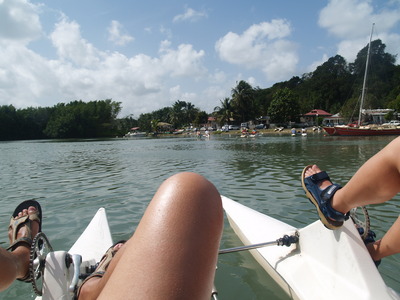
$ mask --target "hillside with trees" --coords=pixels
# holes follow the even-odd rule
[[[176,100],[172,106],[142,114],[136,119],[131,116],[118,118],[122,104],[109,99],[88,102],[74,101],[66,104],[60,103],[52,107],[16,109],[13,105],[0,105],[0,140],[63,138],[92,138],[121,136],[133,127],[140,127],[142,131],[155,132],[160,130],[159,123],[170,124],[170,128],[180,128],[192,125],[196,127],[206,123],[209,116],[213,116],[219,124],[237,124],[257,119],[261,116],[269,116],[273,123],[298,122],[300,116],[314,109],[322,109],[333,114],[340,112],[342,116],[349,119],[358,108],[365,69],[368,46],[360,50],[354,62],[348,63],[340,54],[330,58],[312,72],[293,77],[287,81],[277,83],[269,88],[253,87],[245,81],[240,81],[232,88],[230,97],[219,100],[212,112],[202,111],[190,102]],[[391,108],[400,113],[400,66],[396,64],[396,56],[385,51],[386,45],[380,40],[376,40],[371,43],[371,52],[366,95],[364,109]]]

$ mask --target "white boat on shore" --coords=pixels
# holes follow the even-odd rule
[[[135,128],[131,128],[129,132],[127,134],[126,133],[124,137],[128,138],[145,137],[147,136],[147,133],[146,132],[142,132],[138,130],[141,128],[137,127],[133,127]]]
[[[223,196],[223,206],[231,226],[245,246],[273,241],[281,238],[285,235],[298,236],[298,242],[288,247],[282,246],[261,247],[250,251],[254,258],[288,295],[293,299],[309,300],[314,299],[347,299],[351,300],[358,299],[400,299],[399,295],[385,284],[377,268],[371,258],[353,222],[349,219],[342,228],[334,231],[326,229],[319,220],[303,228],[297,228],[263,214]]]

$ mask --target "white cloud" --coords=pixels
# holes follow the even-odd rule
[[[199,19],[207,17],[207,15],[205,12],[197,11],[191,8],[186,8],[186,11],[182,14],[178,15],[173,18],[173,22],[178,22],[187,21],[194,22],[199,20]]]
[[[25,0],[2,0],[0,4],[0,39],[8,42],[13,41],[22,42],[26,43],[36,39],[42,34],[42,29],[39,18],[38,13],[40,5],[34,5]]]
[[[256,78],[255,78],[251,76],[246,80],[251,86],[256,87],[257,83],[257,82]]]
[[[249,69],[257,69],[263,71],[269,81],[277,81],[285,79],[294,73],[298,60],[298,56],[296,50],[297,46],[292,42],[286,39],[290,35],[291,31],[290,25],[288,21],[280,19],[253,25],[241,34],[230,32],[216,42],[215,48],[221,59],[230,63],[242,66]]]
[[[370,1],[348,0],[331,0],[326,7],[323,8],[320,13],[318,22],[321,27],[326,29],[335,36],[342,39],[349,39],[358,38],[362,35],[366,35],[370,30],[371,19],[373,11]]]
[[[211,83],[215,84],[216,83],[224,83],[226,81],[227,77],[226,73],[224,71],[220,70],[215,70],[213,74],[210,74],[210,79],[209,79]]]
[[[202,99],[206,100],[205,101],[204,105],[206,106],[206,104],[207,100],[211,99],[213,101],[208,101],[208,102],[213,104],[209,107],[208,106],[208,111],[212,111],[215,107],[220,105],[220,100],[222,100],[226,97],[230,97],[230,91],[232,87],[227,84],[225,85],[227,86],[216,85],[212,85],[206,88],[204,91]]]
[[[99,58],[100,52],[91,44],[81,37],[80,28],[79,24],[74,21],[68,21],[64,16],[60,22],[56,24],[55,29],[50,35],[50,38],[53,44],[57,51],[59,58],[64,61],[68,61],[81,66],[93,66],[99,63]]]
[[[44,103],[40,103],[44,95],[55,97],[58,89],[58,81],[54,79],[54,73],[48,61],[27,48],[24,45],[10,44],[0,47],[0,105],[7,104],[12,104],[17,107],[38,106]]]
[[[171,105],[171,98],[169,86],[174,79],[178,80],[195,77],[200,78],[207,72],[203,64],[204,50],[195,50],[191,44],[182,44],[172,48],[170,41],[165,41],[160,44],[159,55],[154,57],[145,54],[139,53],[130,57],[118,52],[101,51],[82,37],[79,24],[75,21],[70,21],[64,16],[55,26],[53,32],[49,33],[49,38],[58,56],[54,59],[50,60],[30,50],[25,43],[12,43],[0,48],[0,105],[12,104],[17,107],[36,106],[51,106],[59,102],[67,102],[80,99],[85,101],[111,98],[122,103],[124,115],[134,112],[136,117],[141,113],[149,112],[162,107]],[[192,92],[183,92],[179,95],[192,99],[196,99],[196,95]]]
[[[168,69],[172,76],[200,76],[204,75],[206,70],[202,63],[202,59],[206,53],[202,50],[198,51],[198,52],[194,50],[192,45],[186,44],[182,44],[177,47],[179,48],[175,50],[170,48],[169,42],[163,41],[160,48],[161,60],[161,64]]]
[[[379,29],[378,36],[374,34],[373,39],[380,38],[384,43],[391,42],[387,50],[393,49],[395,54],[400,44],[400,35],[389,32],[400,22],[400,1],[391,1],[387,6],[376,12],[371,0],[330,0],[326,7],[321,10],[318,23],[323,28],[324,28],[335,37],[339,39],[338,48],[338,53],[344,57],[349,61],[353,61],[359,51],[368,44],[372,23],[376,23],[377,28]]]
[[[134,40],[135,39],[131,36],[127,34],[122,34],[121,31],[123,31],[123,27],[118,21],[114,20],[113,20],[108,28],[109,36],[109,40],[113,42],[117,45],[119,46],[123,46],[130,42]]]

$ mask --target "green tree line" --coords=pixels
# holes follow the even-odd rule
[[[149,113],[142,114],[139,116],[137,124],[143,130],[150,132],[157,132],[163,129],[159,125],[159,123],[166,123],[171,125],[165,128],[180,128],[188,126],[199,126],[203,124],[207,123],[208,118],[208,114],[204,111],[201,110],[191,103],[185,101],[177,100],[172,106],[163,108]]]
[[[208,117],[213,115],[219,124],[237,124],[268,115],[273,123],[296,122],[304,114],[313,109],[323,109],[333,114],[339,112],[345,117],[350,117],[354,111],[358,111],[357,104],[359,102],[365,69],[368,45],[358,52],[355,62],[348,63],[341,55],[331,57],[312,72],[293,77],[289,80],[277,83],[269,88],[253,87],[245,81],[241,80],[232,88],[230,97],[223,98],[212,112],[206,113],[189,102],[178,100],[170,106],[148,113],[141,114],[138,119],[129,116],[117,119],[122,104],[109,99],[88,102],[74,101],[67,104],[61,103],[52,107],[16,109],[13,105],[0,105],[0,140],[31,139],[62,138],[88,138],[122,136],[132,127],[140,127],[142,131],[153,132],[161,131],[160,122],[170,124],[170,128],[180,128],[191,125],[198,126],[207,123]],[[400,111],[400,65],[395,65],[396,56],[385,52],[386,45],[380,40],[376,40],[371,43],[371,51],[368,81],[364,108],[391,108],[398,112]]]
[[[120,103],[109,100],[92,101],[88,102],[78,101],[74,101],[67,104],[60,103],[52,107],[40,108],[31,107],[22,109],[17,109],[11,105],[7,105],[0,106],[0,140],[44,139],[49,138],[92,138],[113,136],[118,130],[119,124],[117,121],[117,116],[121,109]]]

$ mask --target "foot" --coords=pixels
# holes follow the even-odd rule
[[[341,186],[337,184],[332,184],[327,173],[320,170],[318,166],[314,165],[310,165],[304,168],[301,176],[302,186],[309,200],[316,208],[320,219],[327,229],[338,229],[343,225],[344,221],[348,219],[348,215],[336,210],[332,207],[333,203],[332,203],[334,195],[341,189]]]
[[[338,200],[339,194],[343,191],[339,190],[332,196],[331,203],[331,207],[336,210],[344,214],[349,210],[342,209],[344,208],[342,207],[338,207],[338,203],[337,198]],[[312,165],[310,168],[306,169],[304,176],[307,177],[317,174],[323,171],[316,165]],[[330,180],[324,180],[318,183],[320,184],[318,185],[321,190],[325,189],[333,184]]]
[[[18,274],[17,278],[24,278],[28,272],[29,268],[30,254],[30,249],[27,244],[21,243],[11,252],[19,258],[17,260],[18,264],[17,271],[18,269]],[[31,205],[28,209],[24,209],[20,212],[18,214],[13,220],[17,220],[23,217],[37,213],[37,209]],[[17,234],[17,239],[27,236],[27,228],[25,224],[21,224],[18,229]],[[33,221],[31,225],[32,236],[35,236],[39,231],[39,221]],[[12,241],[12,230],[13,229],[9,228],[8,234],[10,242]]]
[[[380,257],[379,249],[381,241],[382,240],[379,240],[369,243],[366,244],[366,247],[370,255],[376,266],[378,267],[381,262],[382,257]]]
[[[305,171],[304,176],[306,178],[315,174],[322,172],[322,171],[317,165],[313,165]],[[325,180],[319,183],[319,188],[322,190],[326,188],[331,185],[332,185],[332,182],[328,180]]]
[[[78,289],[76,293],[76,298],[79,300],[88,300],[97,299],[105,284],[103,277],[104,274],[99,275],[89,276],[87,279],[83,281],[81,285]],[[107,251],[113,258],[118,251],[122,248],[125,242],[119,242]],[[99,265],[103,264],[108,258],[106,254],[99,263]],[[111,261],[104,267],[106,272]],[[96,270],[95,272],[92,274],[96,274]]]

